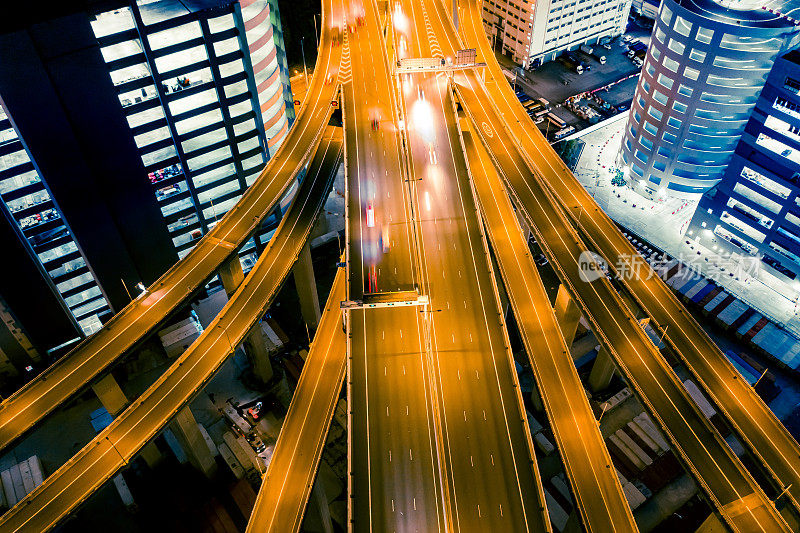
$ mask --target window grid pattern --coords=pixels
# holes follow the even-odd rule
[[[635,136],[626,129],[626,142],[622,143],[619,156],[622,164],[631,165],[638,151],[643,153],[635,159],[648,161],[643,168],[644,187],[634,187],[636,191],[649,196],[661,197],[665,194],[686,197],[697,197],[719,181],[731,157],[775,57],[798,31],[787,23],[767,24],[734,24],[706,10],[692,10],[693,5],[687,1],[679,5],[675,0],[664,0],[655,25],[647,64],[641,75],[629,116],[629,124],[638,116],[649,116],[649,127],[643,128]],[[752,16],[756,21],[763,16],[760,12],[740,11],[740,17]],[[666,146],[671,157],[662,157],[659,153],[660,146]],[[753,46],[743,46],[745,42],[758,43]]]
[[[715,243],[727,252],[760,256],[765,266],[780,279],[795,280],[800,273],[800,199],[800,116],[795,110],[800,108],[800,97],[787,80],[800,80],[800,53],[792,51],[777,59],[757,100],[755,109],[746,125],[731,162],[718,186],[701,198],[688,230],[694,233],[713,227]]]
[[[108,303],[71,234],[55,201],[51,198],[45,182],[41,179],[28,153],[4,111],[0,107],[0,196],[2,207],[16,224],[69,310],[85,335],[90,335],[102,327],[99,315],[110,309]]]
[[[270,6],[257,1],[240,10],[235,3],[228,4],[226,13],[197,11],[166,20],[148,17],[147,5],[98,15],[92,26],[102,47],[109,50],[106,60],[112,80],[122,80],[117,86],[123,107],[174,246],[180,257],[185,256],[194,245],[241,196],[268,159],[268,129],[265,135],[260,99],[263,93],[283,100],[284,87],[281,76],[266,77],[260,87],[255,83],[261,71],[279,72]],[[259,16],[264,19],[253,30],[257,47],[247,47],[250,32],[246,21]],[[277,119],[271,115],[283,136],[288,129],[287,112],[283,106]],[[252,74],[251,59],[258,59],[258,73]],[[257,244],[259,251],[265,242],[259,240]],[[138,76],[130,75],[132,65]]]

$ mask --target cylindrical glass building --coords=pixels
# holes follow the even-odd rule
[[[710,0],[664,0],[654,27],[649,48],[630,111],[618,162],[630,169],[629,185],[642,195],[657,198],[669,195],[692,198],[708,190],[719,181],[729,161],[776,56],[786,48],[799,31],[792,21],[743,2],[733,3],[726,7]]]

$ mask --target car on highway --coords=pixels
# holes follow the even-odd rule
[[[539,255],[534,258],[534,261],[537,265],[542,266],[547,265],[549,261],[548,260],[544,253],[540,253]]]
[[[375,218],[374,209],[371,203],[367,206],[366,213],[366,217],[367,227],[371,228],[375,226]]]
[[[389,230],[388,226],[384,225],[382,229],[381,236],[381,247],[383,252],[386,253],[390,250],[390,241]]]

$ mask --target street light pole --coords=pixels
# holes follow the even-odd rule
[[[667,330],[669,325],[665,325],[663,329],[661,335],[659,339],[659,346],[663,343],[663,339]]]
[[[606,402],[605,401],[602,405],[602,409],[600,417],[598,419],[598,425],[599,425],[605,412],[608,410],[609,406],[610,405]]]
[[[106,439],[112,447],[120,457],[124,465],[127,465],[127,462],[124,457],[116,447],[113,441],[111,441],[109,436],[106,436]]]
[[[119,278],[122,283],[129,298],[129,300],[133,300],[133,299],[130,292],[125,283],[123,278]]]
[[[792,485],[791,482],[790,484],[786,486],[782,492],[775,498],[774,502],[777,503],[777,502],[782,496],[788,492]]]
[[[304,51],[304,37],[301,37],[301,54],[303,58],[304,72],[304,76],[306,83],[306,87],[308,87],[308,77],[307,72],[306,61]]]
[[[755,390],[761,380],[766,374],[768,372],[768,368],[765,368],[765,369],[754,384],[752,388]]]

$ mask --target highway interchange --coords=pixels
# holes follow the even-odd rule
[[[0,406],[0,447],[7,447],[52,410],[90,382],[168,316],[230,258],[282,196],[305,164],[310,167],[287,213],[259,261],[216,319],[161,378],[80,452],[0,520],[0,531],[43,531],[53,527],[130,460],[197,393],[262,316],[298,254],[327,195],[343,150],[347,190],[346,269],[337,278],[247,531],[298,531],[345,366],[349,424],[349,525],[355,531],[552,531],[514,368],[489,249],[491,244],[528,353],[585,530],[633,531],[636,527],[568,352],[570,339],[562,335],[531,258],[514,206],[536,236],[563,283],[625,378],[656,420],[724,523],[734,531],[788,531],[797,529],[800,453],[793,439],[656,275],[650,279],[581,281],[578,257],[586,250],[596,251],[612,265],[634,250],[563,165],[517,102],[484,39],[478,0],[462,3],[462,33],[456,34],[446,5],[437,0],[325,2],[319,60],[308,98],[287,140],[245,196],[193,250],[97,333]],[[769,475],[773,485],[761,487],[691,399],[669,364],[641,327],[618,290],[628,293],[663,332],[667,341]],[[481,76],[477,69],[394,75],[393,64],[402,57],[449,57],[471,45],[487,64]],[[426,295],[428,303],[376,308],[360,306],[377,295]],[[340,100],[344,130],[325,124]],[[791,505],[777,508],[772,499],[783,491]],[[336,304],[340,298],[356,304],[343,311]]]

